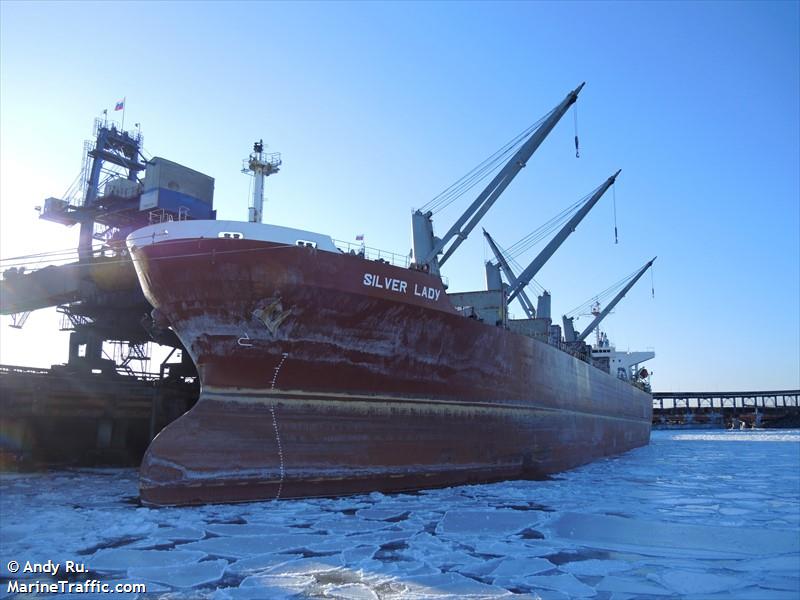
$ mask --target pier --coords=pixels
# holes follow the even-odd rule
[[[767,391],[721,392],[653,392],[653,427],[658,428],[707,428],[800,427],[800,390],[771,390]]]
[[[113,371],[96,373],[72,370],[69,365],[45,369],[0,365],[0,470],[41,466],[100,465],[136,466],[152,438],[167,424],[182,414],[194,404],[199,394],[199,384],[195,378],[171,375],[164,372],[147,376],[123,376]]]

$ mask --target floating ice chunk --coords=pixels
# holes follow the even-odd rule
[[[399,520],[408,514],[408,509],[404,507],[396,507],[392,508],[389,507],[385,508],[372,508],[362,509],[356,512],[356,514],[359,518],[373,520],[386,521]]]
[[[436,553],[450,553],[452,550],[452,545],[445,541],[429,534],[425,532],[420,532],[405,541],[409,548],[409,552],[414,553],[423,553],[427,554]]]
[[[247,577],[240,584],[240,589],[249,588],[259,589],[262,594],[259,598],[270,599],[281,594],[294,595],[304,590],[315,583],[314,577],[306,575],[273,575],[258,574]]]
[[[446,597],[465,598],[476,597],[483,598],[490,597],[494,598],[511,595],[509,591],[499,587],[482,583],[455,573],[442,573],[440,574],[409,577],[402,582],[408,587],[402,598],[429,598]]]
[[[469,565],[482,564],[487,561],[484,560],[462,551],[449,549],[445,551],[428,553],[428,552],[415,553],[413,547],[408,549],[407,554],[411,554],[423,559],[427,562],[438,566],[442,570],[448,571],[455,570],[463,574],[463,568]]]
[[[427,562],[418,560],[413,560],[409,561],[400,561],[392,563],[383,563],[397,567],[393,570],[401,577],[414,576],[427,576],[440,574],[443,571],[435,566]]]
[[[169,566],[194,563],[206,557],[206,553],[201,551],[177,550],[146,550],[118,548],[100,550],[85,562],[92,571],[104,572],[109,571],[125,571],[133,567]]]
[[[615,516],[567,513],[553,523],[552,528],[557,536],[566,539],[579,541],[588,546],[597,548],[630,550],[647,555],[705,558],[728,558],[740,556],[759,556],[800,552],[800,540],[794,531],[749,529],[704,526],[629,519]]]
[[[695,596],[690,596],[691,600],[717,600],[750,600],[757,598],[760,600],[797,600],[798,596],[798,591],[782,591],[760,587],[754,587],[741,590],[726,592],[722,594],[711,596],[706,595],[702,598]]]
[[[537,590],[537,591],[524,594],[515,594],[512,596],[513,600],[572,600],[569,596],[561,592],[553,590]]]
[[[766,494],[741,491],[735,492],[727,492],[721,493],[719,492],[715,494],[715,498],[726,500],[730,500],[739,501],[742,505],[744,500],[749,500],[762,502],[768,499],[768,495]]]
[[[127,512],[125,520],[117,520],[110,526],[103,528],[99,539],[120,539],[130,537],[136,537],[150,534],[157,530],[158,526],[151,518],[150,510],[144,508],[140,508],[135,510],[133,514]],[[95,518],[101,516],[96,514]]]
[[[211,600],[285,600],[296,597],[296,591],[288,590],[272,587],[245,587],[233,588],[229,587],[216,589],[211,597]]]
[[[665,596],[673,596],[673,592],[655,584],[647,582],[639,578],[626,578],[615,576],[605,576],[594,588],[599,592],[611,592],[622,594]]]
[[[561,574],[559,575],[526,577],[525,582],[535,588],[543,588],[558,591],[565,593],[571,598],[592,597],[596,595],[595,589],[583,583],[571,574]]]
[[[275,575],[308,575],[336,570],[342,567],[344,563],[341,555],[336,555],[332,556],[303,558],[282,563],[274,566],[264,571],[264,574]]]
[[[728,507],[719,507],[719,513],[725,516],[739,516],[748,514],[752,512],[751,510],[742,508]]]
[[[267,554],[254,555],[247,558],[240,559],[230,565],[227,572],[243,573],[259,571],[265,570],[290,561],[304,557],[300,554],[281,554],[271,553]]]
[[[360,519],[352,517],[346,517],[338,519],[327,519],[318,521],[313,525],[313,529],[326,531],[330,533],[339,534],[344,534],[369,532],[391,527],[393,524],[382,521]]]
[[[566,594],[558,591],[552,590],[538,590],[531,595],[534,600],[572,600],[572,598]],[[517,600],[517,596],[514,596],[515,600]],[[619,600],[613,598],[610,600]]]
[[[617,572],[621,572],[633,569],[634,565],[627,562],[616,560],[603,560],[591,559],[589,560],[580,560],[560,565],[559,570],[579,576],[602,576]]]
[[[211,600],[283,600],[296,599],[299,590],[304,589],[314,581],[304,582],[301,587],[295,586],[285,581],[271,581],[263,580],[258,584],[253,584],[243,585],[237,588],[217,588],[211,597]]]
[[[320,535],[299,533],[301,534],[283,535],[245,536],[211,538],[181,545],[180,549],[203,551],[211,555],[229,558],[241,558],[257,554],[262,554],[303,548],[305,544],[323,541],[324,538]]]
[[[494,559],[486,560],[476,559],[474,563],[454,568],[454,570],[468,577],[482,579],[490,573],[506,559],[495,558]]]
[[[506,535],[515,533],[538,524],[541,520],[541,515],[532,511],[498,510],[454,510],[447,511],[444,517],[437,527],[436,531],[438,535],[452,536],[475,535]]]
[[[753,571],[758,573],[788,571],[794,574],[800,573],[800,555],[795,554],[791,555],[786,555],[756,559],[732,561],[729,561],[724,564],[725,568],[742,571]]]
[[[141,567],[129,569],[128,574],[131,579],[136,579],[156,582],[178,588],[190,588],[218,581],[223,575],[228,565],[227,561],[219,559],[197,563],[178,565],[154,567]]]
[[[520,539],[514,539],[511,541],[494,541],[491,537],[487,539],[480,538],[469,542],[476,553],[485,555],[496,556],[544,556],[556,552],[555,548],[551,545],[535,544],[529,544]]]
[[[412,576],[421,576],[436,575],[442,571],[429,563],[417,560],[397,560],[384,562],[379,560],[372,559],[363,561],[354,567],[361,576],[365,579],[376,576],[385,577],[395,577],[404,580]]]
[[[193,541],[203,539],[206,533],[202,530],[190,527],[169,527],[167,528],[159,528],[153,533],[149,541],[152,543],[153,539],[159,540],[182,541]]]
[[[728,576],[722,576],[704,572],[673,569],[669,569],[657,575],[657,579],[668,588],[681,595],[698,594],[709,594],[726,591],[736,586],[736,583]]]
[[[379,546],[373,545],[364,545],[356,547],[345,549],[342,553],[344,561],[348,565],[372,558],[379,549]]]
[[[798,597],[800,597],[800,577],[794,576],[796,577],[767,577],[760,585],[765,588],[798,592]]]
[[[525,559],[513,558],[508,558],[500,563],[489,575],[490,577],[497,578],[501,577],[506,578],[511,578],[536,574],[548,571],[557,567],[548,560],[537,558],[529,558]]]
[[[340,585],[332,586],[325,589],[324,596],[341,600],[379,600],[379,596],[369,587],[360,583],[351,583]]]
[[[297,530],[284,526],[267,524],[211,524],[206,527],[206,530],[211,533],[222,536],[255,536],[277,534],[290,534],[296,532]]]
[[[399,530],[388,529],[373,533],[355,534],[346,538],[347,543],[352,545],[365,544],[371,544],[382,545],[393,542],[406,540],[415,535],[418,531],[410,530]]]
[[[31,533],[31,528],[22,526],[4,526],[0,532],[0,547],[4,547],[11,542],[15,542],[24,538]]]
[[[320,542],[307,543],[303,545],[303,549],[307,550],[314,553],[340,553],[353,545],[350,542],[350,538],[345,536],[330,535],[320,535]]]

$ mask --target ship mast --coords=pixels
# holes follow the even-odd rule
[[[272,153],[268,154],[264,153],[263,138],[253,144],[253,152],[250,154],[249,159],[245,159],[243,164],[242,173],[249,174],[254,177],[253,193],[249,209],[248,222],[261,223],[263,214],[263,198],[265,178],[270,175],[278,172],[282,162],[280,153]]]

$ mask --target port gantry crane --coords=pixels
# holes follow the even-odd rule
[[[576,335],[573,322],[574,317],[563,316],[562,319],[564,327],[564,336],[566,342],[583,342],[586,338],[602,321],[624,297],[627,293],[653,264],[657,257],[656,256],[644,265],[606,306],[602,311],[598,313],[592,321],[580,334]]]
[[[519,276],[515,276],[505,257],[489,233],[484,230],[484,234],[497,260],[497,264],[489,262],[486,264],[487,274],[487,285],[499,287],[499,273],[496,272],[498,267],[504,272],[509,285],[508,303],[518,298],[529,319],[535,317],[535,311],[531,302],[525,293],[524,289],[563,243],[575,230],[580,223],[615,182],[621,170],[620,169],[595,190],[586,201],[565,224],[543,249],[523,271]]]
[[[413,263],[418,268],[438,275],[440,268],[449,258],[466,238],[523,167],[566,112],[576,101],[579,94],[585,83],[581,83],[578,87],[569,93],[564,100],[551,111],[492,180],[442,238],[435,237],[433,233],[432,212],[415,211],[412,215]]]
[[[80,225],[75,262],[72,252],[43,253],[28,257],[35,270],[28,270],[23,257],[11,261],[14,267],[5,268],[0,279],[0,314],[22,315],[14,320],[14,326],[21,327],[30,311],[56,306],[63,316],[62,329],[71,331],[68,364],[74,370],[114,372],[119,368],[103,349],[104,342],[111,342],[119,352],[127,351],[120,367],[126,369],[132,360],[145,364],[149,357],[146,350],[155,333],[141,318],[152,310],[142,292],[123,240],[130,232],[156,221],[191,218],[214,219],[212,178],[158,157],[147,160],[143,154],[141,129],[137,123],[134,131],[125,131],[104,117],[94,121],[95,141],[85,143],[84,166],[76,182],[64,198],[46,198],[39,218],[69,226]],[[158,343],[180,349],[181,344],[172,332],[164,329],[158,336]],[[187,353],[183,352],[183,368],[194,371]],[[43,265],[51,260],[61,264]]]

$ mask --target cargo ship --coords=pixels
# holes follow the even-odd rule
[[[196,364],[202,387],[198,404],[159,433],[144,456],[140,474],[140,494],[145,505],[174,505],[342,495],[376,491],[391,492],[519,478],[538,478],[649,443],[653,400],[644,382],[616,376],[574,332],[562,337],[560,327],[551,323],[547,293],[539,298],[538,314],[526,319],[509,318],[508,298],[520,296],[523,278],[487,278],[487,290],[450,294],[439,269],[523,166],[577,97],[582,84],[521,138],[503,158],[511,157],[445,237],[434,237],[430,210],[412,215],[413,257],[371,253],[365,246],[348,247],[324,234],[260,223],[264,177],[277,171],[281,160],[257,143],[246,166],[257,177],[249,222],[177,219],[137,229],[126,241],[156,326],[173,330]]]

